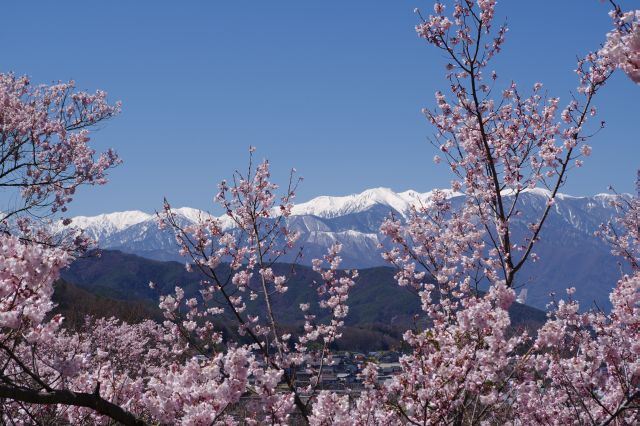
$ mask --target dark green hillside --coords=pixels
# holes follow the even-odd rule
[[[181,263],[156,261],[116,251],[104,251],[98,256],[92,256],[78,260],[62,274],[65,280],[82,288],[91,293],[113,299],[141,302],[150,306],[156,306],[158,296],[172,291],[177,284],[183,286],[188,295],[195,293],[199,287],[200,274],[196,272],[188,273]],[[407,327],[413,323],[413,315],[420,312],[419,298],[408,289],[399,287],[394,280],[394,270],[385,266],[360,270],[360,276],[349,297],[350,312],[345,323],[352,326],[370,326],[376,324],[383,324],[389,326]],[[281,322],[294,325],[302,320],[299,309],[299,303],[311,302],[313,306],[317,299],[313,282],[320,277],[308,266],[296,265],[288,285],[289,291],[274,298],[273,303]],[[514,325],[529,323],[533,325],[541,323],[545,318],[545,314],[540,310],[515,303],[511,310]],[[287,274],[292,271],[292,265],[278,263],[274,268],[276,274]],[[229,277],[230,271],[227,265],[220,265],[218,272],[220,277]],[[149,280],[157,284],[157,290],[153,290],[148,287]],[[325,313],[316,309],[315,312],[321,317]]]
[[[138,301],[126,301],[100,296],[59,279],[54,285],[53,301],[56,305],[51,314],[60,314],[64,316],[66,325],[74,328],[82,324],[86,316],[103,317],[115,317],[128,322],[139,322],[145,319],[159,320],[161,316],[159,309],[149,303]]]
[[[178,283],[188,288],[196,288],[198,281],[198,276],[186,272],[184,266],[176,262],[169,262],[157,261],[123,253],[119,251],[102,250],[86,257],[76,260],[70,267],[62,272],[62,278],[69,282],[102,296],[124,300],[138,300],[157,301],[158,292],[166,293],[175,287]],[[150,281],[158,284],[158,291],[151,290],[148,285]]]

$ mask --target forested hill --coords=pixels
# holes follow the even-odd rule
[[[183,264],[171,261],[157,261],[117,251],[103,250],[99,256],[95,254],[75,261],[70,268],[63,271],[63,279],[86,292],[96,295],[107,301],[119,300],[143,306],[154,311],[159,295],[172,292],[177,284],[182,286],[188,296],[195,294],[200,287],[199,281],[203,277],[197,272],[187,272]],[[349,294],[349,314],[345,321],[348,326],[365,327],[380,325],[405,329],[414,324],[414,315],[420,312],[419,297],[410,289],[398,286],[394,278],[395,270],[387,267],[373,267],[359,270],[359,278]],[[321,278],[311,268],[303,265],[276,264],[273,271],[277,274],[289,274],[293,269],[286,293],[273,298],[274,308],[281,322],[292,325],[302,323],[302,317],[299,307],[301,303],[311,302],[313,311],[322,319],[324,312],[313,307],[317,299],[314,282]],[[533,326],[544,322],[545,312],[516,302],[511,309],[513,325],[529,324]],[[226,277],[231,273],[229,267],[223,264],[219,268],[219,276]],[[148,285],[151,280],[157,285],[153,290]]]

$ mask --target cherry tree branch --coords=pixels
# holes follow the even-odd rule
[[[121,423],[126,426],[144,426],[148,424],[120,407],[102,398],[96,393],[84,393],[74,392],[67,390],[59,390],[39,391],[19,386],[15,386],[0,384],[0,398],[4,398],[31,404],[56,405],[60,404],[79,407],[89,408],[116,421]]]

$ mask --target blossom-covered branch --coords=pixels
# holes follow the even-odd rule
[[[98,90],[94,94],[75,90],[75,82],[33,86],[27,77],[18,77],[13,74],[0,74],[0,187],[9,202],[0,209],[0,231],[7,233],[22,233],[24,238],[55,246],[60,241],[42,230],[36,230],[32,219],[66,211],[66,205],[71,202],[78,187],[82,185],[101,185],[106,183],[106,172],[121,162],[119,158],[111,148],[98,156],[90,144],[90,129],[99,123],[116,115],[120,110],[120,104],[111,105],[107,101],[106,92]],[[77,246],[87,245],[81,240],[73,241],[75,236],[68,242]],[[67,218],[65,226],[71,222]]]

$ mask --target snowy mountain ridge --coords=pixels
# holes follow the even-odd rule
[[[310,215],[322,218],[333,218],[365,211],[376,205],[388,206],[406,218],[412,206],[428,205],[435,191],[429,191],[421,193],[413,190],[397,192],[385,187],[380,187],[365,190],[361,193],[343,196],[319,196],[298,204],[294,204],[291,215],[298,216]],[[105,230],[99,235],[108,234],[151,219],[155,219],[155,214],[150,214],[138,210],[107,213],[94,216],[76,216],[72,218],[73,226],[88,230]],[[189,207],[172,208],[172,212],[193,222],[200,219],[213,216],[206,211]],[[591,199],[607,201],[618,196],[602,193],[589,197],[585,196],[575,196],[559,193],[555,196],[557,200],[582,200]],[[524,189],[523,193],[547,197],[551,196],[551,191],[542,188]],[[464,194],[448,189],[442,189],[448,198],[457,198]],[[226,223],[227,215],[222,215],[217,218]],[[504,195],[510,195],[505,190]]]
[[[608,292],[621,275],[618,260],[611,255],[610,247],[594,235],[600,224],[608,222],[619,214],[612,200],[623,195],[599,194],[587,197],[577,197],[566,194],[558,194],[534,251],[544,261],[528,265],[520,273],[522,285],[527,284],[529,304],[543,309],[549,299],[549,292],[563,294],[565,288],[575,285],[587,305],[595,301],[602,306],[608,304]],[[388,188],[373,188],[358,194],[334,197],[322,196],[294,206],[291,216],[287,218],[287,226],[301,235],[296,244],[305,249],[302,263],[309,264],[313,258],[320,258],[333,243],[343,244],[342,255],[344,268],[363,268],[386,265],[380,254],[379,245],[387,240],[379,231],[382,221],[392,213],[405,222],[413,205],[429,205],[433,196],[433,191],[421,193],[411,190],[397,193]],[[156,215],[138,211],[126,211],[99,215],[90,217],[82,216],[72,218],[71,226],[83,229],[104,249],[114,249],[153,259],[186,261],[179,256],[174,236],[169,229],[162,230],[158,228]],[[518,197],[516,209],[518,213],[512,218],[515,240],[526,238],[528,224],[536,222],[547,203],[550,193],[547,189],[534,188],[523,192]],[[204,211],[187,207],[171,209],[186,224],[193,223],[199,219],[213,216]],[[447,189],[445,193],[454,205],[463,201],[463,195]],[[231,229],[234,222],[227,216],[219,216],[224,229]],[[282,257],[280,261],[287,262],[294,258]],[[56,230],[62,229],[62,224],[56,224]]]

